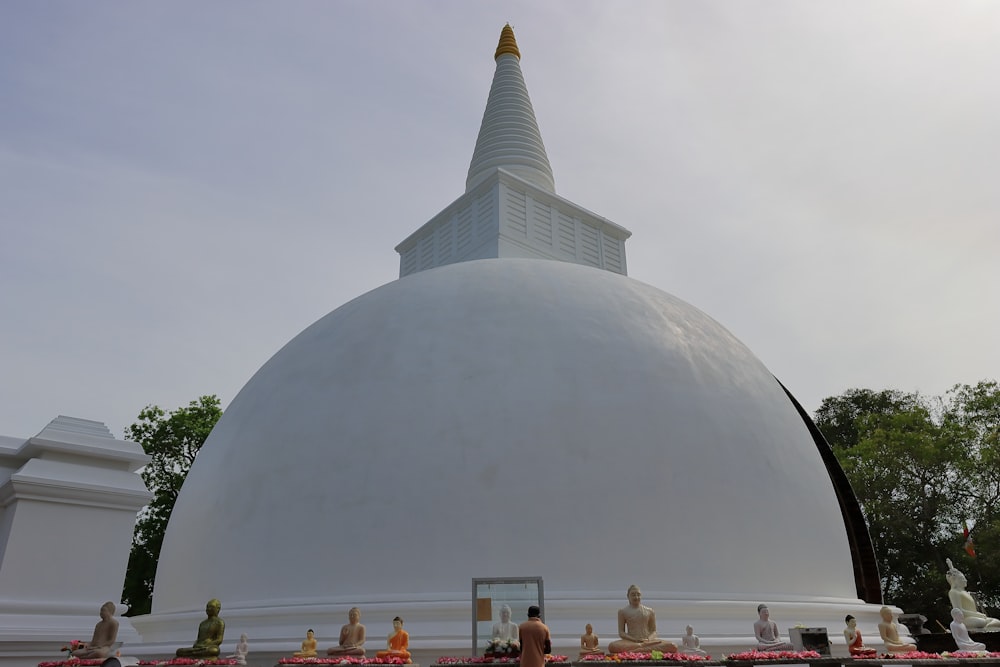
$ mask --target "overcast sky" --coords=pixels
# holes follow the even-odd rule
[[[29,438],[59,414],[103,421],[117,437],[150,402],[171,410],[209,392],[227,404],[265,361],[296,334],[332,309],[399,276],[395,245],[461,194],[495,66],[492,55],[505,21],[512,23],[522,55],[521,63],[560,195],[633,231],[627,247],[630,276],[670,292],[704,310],[740,338],[812,413],[823,398],[856,386],[941,394],[953,385],[1000,377],[1000,2],[616,2],[592,1],[422,2],[12,2],[0,3],[0,434]]]

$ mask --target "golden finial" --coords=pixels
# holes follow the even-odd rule
[[[495,53],[495,60],[504,54],[513,54],[520,60],[520,53],[516,43],[513,31],[509,23],[507,23],[502,30],[498,46]]]

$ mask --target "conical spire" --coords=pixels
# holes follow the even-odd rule
[[[504,54],[511,54],[516,56],[520,61],[520,54],[512,28],[508,22],[502,30],[499,43],[494,57],[497,59]]]
[[[508,23],[503,28],[495,55],[496,69],[467,178],[467,192],[483,181],[498,168],[503,168],[547,191],[554,192],[554,179],[519,64],[520,54],[512,29]]]

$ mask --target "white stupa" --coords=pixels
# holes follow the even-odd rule
[[[792,624],[827,627],[837,642],[847,612],[857,616],[867,639],[876,636],[878,588],[868,537],[853,495],[808,418],[759,360],[725,328],[689,303],[626,276],[625,229],[559,196],[521,72],[517,45],[508,25],[496,53],[496,71],[463,195],[399,245],[401,277],[338,308],[302,332],[265,364],[236,397],[207,441],[184,485],[165,536],[150,616],[133,619],[148,654],[190,644],[208,598],[222,599],[229,647],[243,631],[251,637],[251,650],[290,654],[311,626],[324,646],[333,645],[350,606],[361,607],[371,648],[380,648],[393,616],[403,616],[418,656],[469,654],[472,578],[538,576],[544,579],[545,613],[558,652],[574,652],[585,623],[592,623],[604,646],[617,633],[616,612],[634,582],[657,613],[660,637],[677,640],[691,622],[707,647],[750,647],[758,602],[767,602],[784,635]]]

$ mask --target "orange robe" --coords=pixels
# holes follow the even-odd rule
[[[855,639],[852,643],[848,645],[849,654],[852,656],[860,655],[865,656],[869,656],[874,655],[878,651],[863,646],[863,641],[861,633],[859,630],[855,630]]]
[[[549,628],[543,623],[539,617],[532,617],[519,625],[519,639],[521,647],[521,667],[544,667],[546,660],[546,648],[551,649],[551,638]]]
[[[410,660],[411,655],[408,651],[408,633],[401,629],[388,639],[388,649],[376,652],[376,657],[380,658],[399,657],[406,661]]]

